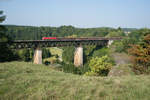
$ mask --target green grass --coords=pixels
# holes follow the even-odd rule
[[[150,76],[146,75],[137,76],[133,75],[134,76],[127,75],[129,76],[115,77],[92,77],[75,75],[58,71],[53,70],[53,69],[43,65],[36,65],[31,63],[19,62],[10,62],[6,63],[0,63],[0,100],[149,100],[150,96]]]

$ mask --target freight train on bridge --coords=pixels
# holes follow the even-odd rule
[[[68,40],[73,40],[71,41],[80,40],[82,41],[83,40],[120,40],[123,38],[121,37],[115,37],[111,38],[101,37],[84,37],[74,38],[70,37],[72,38],[68,37],[43,37],[42,40],[59,40],[57,41],[61,40],[59,41],[63,40],[61,41],[65,40],[63,41]]]
[[[16,40],[12,41],[9,43],[7,44],[11,47],[15,49],[30,48],[45,47],[54,47],[69,46],[74,46],[89,45],[102,45],[100,46],[104,45],[103,46],[108,44],[108,45],[112,43],[112,41],[116,40],[120,40],[123,38],[121,37],[113,37],[109,38],[103,37],[82,37],[76,38],[60,37],[44,37],[40,40]]]

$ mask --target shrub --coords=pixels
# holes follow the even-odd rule
[[[81,74],[81,73],[78,67],[76,67],[72,64],[65,64],[65,62],[62,66],[63,72],[77,74]]]
[[[116,49],[115,47],[115,52],[119,52],[119,53],[124,51],[124,46],[122,42],[116,41],[114,45],[115,45]]]
[[[47,61],[44,61],[45,66],[46,65],[49,65],[50,63],[50,62],[46,60]]]
[[[101,57],[109,54],[109,48],[104,47],[104,48],[99,49],[94,51],[92,57]]]
[[[59,62],[57,58],[54,56],[53,57],[47,58],[43,60],[44,64],[46,65],[53,64]]]
[[[33,60],[34,54],[34,50],[32,49],[20,49],[22,50],[18,50],[16,51],[19,59],[27,62]]]
[[[110,50],[110,48],[107,48],[105,47],[94,51],[92,57],[101,57],[107,55],[108,55],[109,61],[112,65],[115,65],[115,61],[114,61],[113,57],[111,57],[110,53],[111,55]]]
[[[62,68],[63,72],[76,74],[81,75],[85,74],[89,69],[90,68],[86,65],[85,65],[81,67],[76,67],[72,64],[67,64],[63,63],[62,66]]]
[[[83,65],[82,67],[78,67],[81,73],[81,75],[82,75],[89,71],[89,69],[90,69],[88,64]]]
[[[85,75],[93,76],[97,76],[101,75],[102,76],[106,76],[111,68],[112,66],[112,64],[111,64],[109,59],[108,56],[103,56],[101,57],[94,57],[96,58],[93,57],[90,61],[89,65],[90,69],[90,71],[86,72]]]

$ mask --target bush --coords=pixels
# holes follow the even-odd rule
[[[92,57],[101,57],[109,54],[109,48],[104,47],[104,48],[99,49],[94,51]]]
[[[45,66],[46,65],[49,65],[50,63],[50,62],[46,60],[47,61],[44,61]]]
[[[85,65],[81,67],[76,67],[72,64],[67,64],[63,63],[62,66],[63,72],[76,74],[81,75],[85,74],[89,69],[90,68],[86,65]]]
[[[101,75],[102,76],[106,76],[111,68],[112,68],[112,64],[110,62],[110,58],[109,60],[108,56],[104,56],[100,57],[94,57],[96,58],[93,57],[90,61],[89,65],[90,69],[90,71],[86,72],[85,75],[93,76],[97,76]]]
[[[27,62],[32,61],[34,56],[34,50],[32,49],[20,49],[22,50],[17,50],[16,53],[17,54],[19,59]]]
[[[81,74],[81,73],[78,67],[76,67],[72,64],[65,64],[65,62],[62,66],[63,70],[63,72],[77,74]]]
[[[116,41],[114,44],[116,48],[115,47],[115,52],[119,52],[120,53],[124,51],[124,47],[122,43],[123,42]]]
[[[85,66],[79,67],[78,67],[81,73],[81,75],[83,75],[87,72],[90,70],[88,69],[90,69],[88,64],[83,65]]]
[[[112,65],[115,65],[115,61],[114,60],[111,56],[110,53],[111,55],[110,50],[110,48],[107,48],[105,47],[94,51],[92,57],[101,57],[107,55],[108,55],[109,61]]]
[[[43,61],[45,65],[53,64],[59,62],[57,58],[54,56],[53,57],[44,59]]]

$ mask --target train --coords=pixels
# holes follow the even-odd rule
[[[79,38],[70,37],[72,38],[68,37],[42,37],[42,40],[68,40],[66,41],[71,40],[120,40],[123,38],[121,37],[115,37],[111,38],[101,37],[77,37]]]
[[[58,38],[54,37],[43,37],[42,40],[56,40]]]

